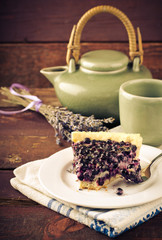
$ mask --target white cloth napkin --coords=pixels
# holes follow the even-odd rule
[[[146,204],[139,206],[120,209],[103,210],[99,210],[81,207],[66,203],[53,198],[41,185],[39,181],[38,176],[39,169],[41,165],[46,159],[37,160],[23,165],[14,170],[15,178],[12,178],[10,182],[13,187],[29,198],[57,212],[88,226],[93,229],[111,237],[115,237],[124,232],[135,227],[148,220],[159,213],[162,209],[162,198]]]

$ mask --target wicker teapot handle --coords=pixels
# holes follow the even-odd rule
[[[68,65],[72,55],[76,62],[77,63],[79,59],[80,51],[80,41],[82,32],[84,27],[89,20],[95,15],[103,12],[107,12],[112,14],[119,18],[124,25],[127,31],[129,42],[129,51],[130,59],[133,60],[136,56],[140,57],[140,61],[142,64],[143,60],[143,55],[142,40],[139,28],[137,30],[139,46],[139,50],[137,50],[136,40],[136,36],[134,28],[132,24],[126,15],[118,9],[114,7],[107,5],[102,5],[93,8],[89,10],[82,16],[77,24],[73,27],[67,48],[67,52],[66,59]]]

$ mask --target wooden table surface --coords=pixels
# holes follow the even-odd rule
[[[20,114],[9,116],[0,115],[0,197],[0,239],[12,240],[23,239],[42,239],[47,240],[56,239],[83,240],[81,239],[94,240],[105,240],[110,238],[93,230],[88,227],[61,215],[29,199],[11,187],[10,180],[13,176],[13,169],[23,164],[37,159],[41,159],[47,157],[56,152],[70,145],[70,144],[64,142],[63,146],[59,146],[55,144],[54,130],[48,123],[43,116],[38,113],[28,110],[28,111]],[[145,223],[127,232],[116,238],[117,239],[125,239],[137,240],[141,239],[145,240],[162,239],[162,212]],[[31,92],[41,98],[46,103],[53,103],[57,105],[58,101],[52,89],[46,88],[48,89],[32,89]],[[19,108],[7,103],[0,102],[0,108],[4,110],[14,110]],[[3,100],[1,95],[0,100]]]

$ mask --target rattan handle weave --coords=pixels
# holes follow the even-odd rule
[[[77,24],[78,25],[74,25],[69,41],[66,59],[67,63],[68,64],[71,57],[72,57],[72,55],[76,62],[77,63],[79,59],[80,51],[80,41],[82,32],[84,27],[89,20],[95,15],[103,12],[107,12],[112,14],[119,18],[125,27],[127,31],[129,42],[129,54],[132,61],[134,57],[139,56],[142,63],[143,58],[143,54],[142,43],[141,35],[138,28],[138,35],[140,43],[139,42],[140,47],[140,51],[137,51],[136,38],[136,36],[134,28],[132,24],[128,18],[123,12],[116,8],[108,5],[102,5],[93,8],[89,10],[82,16]]]

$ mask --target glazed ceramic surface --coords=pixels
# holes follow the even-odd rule
[[[87,53],[82,56],[78,64],[76,66],[74,59],[70,60],[69,66],[65,66],[49,68],[42,69],[40,72],[48,78],[55,88],[56,94],[63,106],[65,106],[70,110],[71,110],[75,113],[80,113],[87,116],[91,115],[95,115],[95,117],[100,118],[114,117],[119,122],[119,102],[118,98],[119,88],[121,84],[131,79],[148,78],[152,77],[150,72],[147,68],[142,65],[139,65],[139,58],[135,58],[133,63],[129,61],[128,57],[124,53],[116,51],[108,50],[99,50],[93,51]]]
[[[118,9],[108,5],[99,5],[88,10],[80,19],[77,24],[73,26],[68,45],[67,46],[67,51],[66,58],[67,66],[41,69],[41,73],[46,76],[55,88],[57,96],[62,104],[64,106],[75,113],[79,113],[86,116],[93,115],[98,118],[104,118],[113,117],[116,119],[116,123],[119,123],[119,108],[118,99],[119,87],[125,82],[133,79],[152,78],[150,71],[142,65],[143,57],[142,36],[139,27],[137,29],[138,42],[136,38],[136,32],[132,24],[127,16],[123,12]],[[119,51],[109,50],[99,50],[87,52],[80,59],[81,47],[81,38],[82,32],[87,22],[94,16],[101,13],[108,13],[112,14],[122,22],[128,35],[129,47],[129,55],[130,59],[123,53]]]
[[[143,143],[148,144],[153,146],[157,146],[162,144],[162,80],[150,79],[141,79],[139,80],[133,80],[123,84],[120,88],[119,94],[120,116],[120,121],[123,128],[125,132],[130,133],[140,133],[143,138]]]

